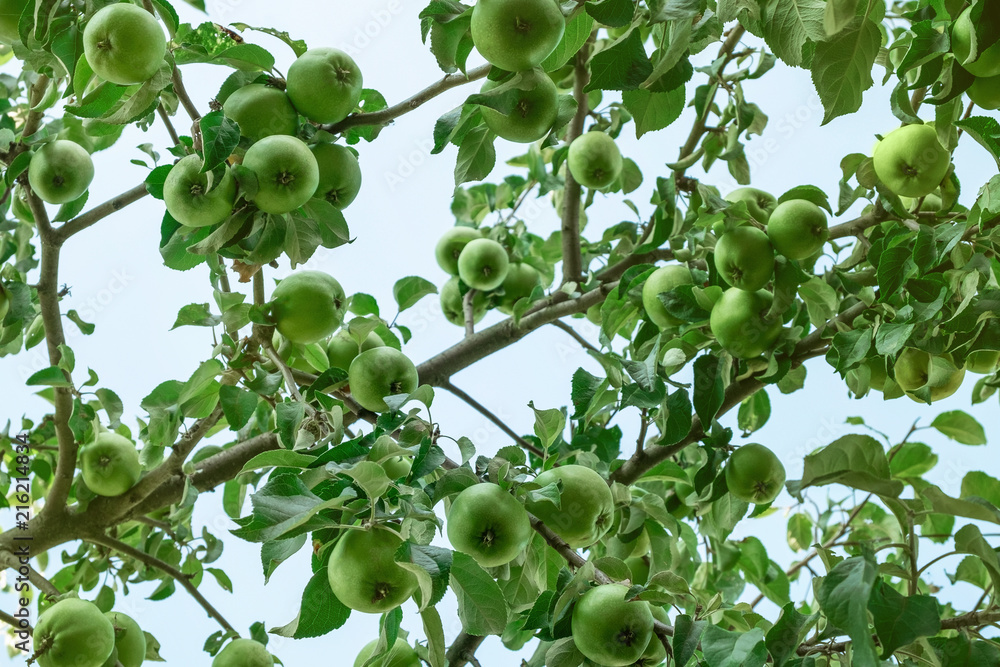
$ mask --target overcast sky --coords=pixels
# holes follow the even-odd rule
[[[62,305],[63,313],[74,307],[98,328],[94,336],[83,337],[71,322],[65,323],[81,377],[89,366],[125,401],[126,417],[140,415],[139,401],[161,381],[186,378],[211,352],[211,331],[192,327],[169,331],[181,306],[212,301],[205,265],[181,274],[163,267],[158,249],[162,202],[147,198],[73,238],[64,248],[60,279],[73,289]],[[446,93],[387,128],[376,143],[358,145],[364,177],[362,192],[345,214],[356,243],[330,251],[322,249],[308,267],[331,272],[350,293],[362,291],[376,296],[388,320],[395,314],[391,285],[404,275],[420,275],[440,285],[447,279],[432,257],[435,240],[454,223],[449,210],[455,149],[430,157],[433,121],[479,87],[475,84]],[[378,89],[392,105],[441,77],[433,57],[420,41],[418,14],[424,3],[379,0],[363,3],[317,1],[208,0],[211,20],[223,24],[238,22],[284,30],[314,46],[334,46],[350,51],[362,69],[366,86]],[[889,86],[865,93],[865,112],[819,127],[823,114],[807,73],[779,65],[766,78],[746,83],[746,99],[758,103],[771,119],[765,134],[748,145],[754,185],[778,194],[803,183],[820,186],[835,202],[842,155],[870,151],[876,132],[885,133],[898,124],[889,112]],[[918,417],[926,423],[942,410],[964,408],[976,416],[994,438],[999,424],[995,401],[969,408],[972,379],[955,396],[930,408],[905,399],[885,403],[877,393],[863,401],[851,400],[842,381],[822,359],[810,361],[807,389],[786,397],[770,390],[774,417],[751,439],[769,446],[783,459],[790,480],[800,477],[803,454],[857,429],[843,422],[854,414],[898,440]],[[571,374],[581,365],[596,373],[600,368],[564,333],[549,326],[457,375],[453,381],[497,413],[518,432],[530,433],[533,419],[528,400],[542,409],[568,404]],[[280,567],[264,588],[258,546],[227,536],[233,526],[214,495],[204,496],[195,515],[195,534],[203,524],[227,541],[224,555],[215,565],[229,572],[237,592],[229,595],[209,580],[200,589],[242,634],[257,620],[269,628],[286,624],[297,614],[301,592],[310,575],[307,549]],[[182,589],[165,602],[146,602],[152,587],[139,586],[117,605],[158,638],[170,666],[208,664],[201,646],[215,625]],[[147,136],[130,127],[116,148],[95,155],[97,175],[89,195],[92,203],[102,202],[144,180],[146,170],[127,161],[146,157],[134,146],[152,141],[167,160],[168,137],[159,124]],[[689,132],[693,113],[689,110],[671,127],[636,140],[631,125],[618,142],[624,154],[638,162],[647,180],[632,197],[644,215],[652,211],[647,199],[656,175],[663,175]],[[294,641],[273,637],[269,648],[288,665],[304,665],[333,649],[339,666],[377,634],[378,617],[355,613],[344,628],[322,639]],[[4,411],[0,421],[40,417],[48,407],[21,384],[30,373],[48,365],[42,345],[17,357],[0,359]],[[445,321],[433,296],[398,318],[416,334],[404,351],[417,363],[461,339],[463,332]],[[1000,477],[998,457],[951,443],[931,430],[917,436],[932,446],[943,461],[929,477],[956,496],[963,474],[977,468]],[[490,422],[440,390],[433,409],[444,434],[469,436],[486,456],[509,443]],[[774,503],[781,511],[766,519],[743,521],[735,534],[764,537],[772,558],[783,564],[794,560],[784,541],[784,518],[795,501],[785,493]],[[985,151],[966,137],[955,157],[965,189],[961,202],[970,206],[977,190],[997,169]],[[211,66],[191,66],[183,69],[187,87],[203,112],[230,70]],[[618,197],[601,197],[589,212],[590,232],[634,217]],[[530,230],[544,237],[559,227],[548,202],[541,199],[528,219]],[[497,638],[489,638],[478,654],[485,666],[514,664]],[[293,57],[288,47],[266,36],[250,32],[246,36],[270,49],[284,72]],[[461,630],[450,594],[440,605],[448,641]],[[403,626],[414,638],[423,636],[414,605],[404,604]],[[848,495],[844,488],[828,488],[811,493],[818,503]],[[970,587],[960,584],[945,592],[970,605],[976,598]],[[710,180],[725,192],[734,187],[721,163]],[[498,152],[503,160],[523,152],[523,147],[498,141]],[[638,420],[634,410],[622,414],[622,428],[633,437]],[[182,20],[198,23],[205,17],[181,5]],[[944,584],[943,570],[953,571],[957,559],[948,559],[935,571]],[[596,342],[596,328],[578,320],[578,329]],[[290,268],[283,257],[281,269],[268,277],[283,277]],[[480,328],[501,319],[492,312]],[[494,173],[496,181],[507,173],[502,165]]]

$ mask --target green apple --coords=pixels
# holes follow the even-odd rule
[[[997,369],[1000,364],[1000,351],[984,350],[972,352],[967,358],[965,364],[965,368],[970,372],[977,374],[993,374]]]
[[[293,62],[287,73],[287,94],[298,111],[315,123],[337,123],[347,117],[357,106],[360,100],[363,86],[363,78],[357,63],[346,53],[335,48],[321,47],[309,49]]]
[[[715,246],[714,259],[716,268],[723,279],[731,286],[750,292],[754,292],[764,287],[772,279],[774,267],[774,251],[767,233],[753,226],[743,225],[724,233]]]
[[[331,588],[339,601],[351,609],[367,613],[383,613],[398,607],[412,595],[418,585],[415,575],[395,562],[394,556],[402,541],[395,533],[388,529],[375,527],[371,529],[360,529],[346,530],[335,545],[328,564],[328,575]]]
[[[401,351],[386,346],[370,349],[360,353],[352,362],[348,371],[351,394],[362,407],[373,412],[383,412],[390,409],[384,400],[385,397],[399,394],[410,394],[418,388],[418,374],[415,366]]]
[[[271,667],[274,663],[273,658],[264,645],[251,639],[237,638],[225,646],[216,656],[212,663],[212,667]]]
[[[31,0],[0,0],[0,43],[8,45],[20,40],[18,28],[20,17],[24,10]]]
[[[225,116],[238,123],[242,135],[253,141],[257,141],[265,137],[275,135],[294,135],[298,125],[298,115],[286,93],[281,89],[263,84],[249,84],[233,92],[222,105]]]
[[[1000,75],[990,77],[978,77],[966,92],[971,101],[981,108],[989,110],[1000,109]]]
[[[77,598],[65,598],[45,610],[39,617],[33,633],[33,645],[38,657],[38,664],[42,667],[101,667],[112,653],[115,645],[115,632],[111,622],[94,603]]]
[[[84,51],[88,63],[96,74],[106,80],[119,85],[141,84],[151,78],[163,64],[166,51],[166,41],[162,28],[153,14],[138,6],[127,3],[109,4],[96,12],[87,23],[83,33]]]
[[[367,667],[421,667],[422,665],[416,652],[404,639],[397,637],[393,645],[386,655],[374,662],[368,664]],[[368,643],[359,653],[354,662],[354,667],[365,667],[367,662],[375,653],[378,643],[377,639]]]
[[[725,200],[734,203],[745,202],[749,213],[757,222],[766,225],[772,212],[777,206],[777,199],[771,194],[759,189],[750,187],[745,187],[734,190],[725,196]]]
[[[435,257],[440,267],[447,273],[454,276],[458,276],[458,259],[462,250],[470,241],[483,238],[482,232],[474,228],[458,226],[450,229],[439,239],[435,248]]]
[[[685,265],[673,264],[658,268],[647,278],[642,290],[642,302],[648,318],[661,329],[681,325],[682,321],[670,315],[659,298],[659,294],[667,292],[681,285],[688,285],[693,284],[693,279],[690,271]]]
[[[594,189],[600,189],[610,186],[620,175],[623,164],[622,156],[614,140],[602,131],[589,131],[579,136],[570,144],[567,157],[568,168],[574,179],[582,186]]]
[[[642,656],[651,640],[655,638],[653,630],[653,617],[648,601],[626,601],[629,588],[621,584],[605,584],[590,589],[577,601],[572,612],[571,629],[574,643],[579,651],[588,659],[608,667],[624,667],[635,664]]]
[[[770,308],[773,298],[771,294],[765,291],[750,292],[733,287],[725,291],[720,299],[713,306],[710,317],[710,330],[724,349],[737,358],[746,359],[756,357],[767,351],[779,336],[781,331],[781,322],[779,318],[767,319],[766,316]]]
[[[774,209],[767,226],[767,235],[774,249],[788,259],[799,260],[808,258],[821,250],[829,236],[827,217],[823,210],[815,204],[806,200],[789,200],[780,204]]]
[[[461,251],[458,261],[458,273],[462,281],[472,288],[482,291],[490,291],[500,286],[505,279],[509,268],[509,260],[506,249],[499,243],[491,239],[479,238],[468,242]]]
[[[903,126],[889,133],[876,146],[873,152],[873,166],[877,176],[893,193],[901,196],[922,197],[931,193],[939,186],[950,168],[950,154],[939,142],[934,127],[925,124]]]
[[[200,173],[204,163],[202,158],[196,154],[184,157],[171,168],[164,182],[163,190],[164,200],[167,210],[174,219],[189,227],[201,227],[215,225],[231,216],[236,197],[236,182],[227,167],[221,181],[215,188],[210,190],[209,173]]]
[[[972,62],[966,62],[972,54],[972,44],[975,28],[971,15],[972,7],[963,12],[953,24],[952,33],[952,50],[958,63],[970,73],[977,77],[992,77],[1000,75],[1000,41],[983,50],[979,48],[977,56]],[[995,3],[986,3],[983,14],[982,20],[1000,21],[1000,15],[996,12]]]
[[[960,388],[966,373],[966,368],[956,368],[950,355],[935,356],[916,348],[906,348],[901,352],[894,365],[894,373],[896,382],[905,393],[916,401],[921,402],[913,393],[925,387],[930,387],[930,398],[932,402],[952,396]]]
[[[506,314],[512,314],[514,305],[521,299],[529,297],[536,286],[542,284],[542,276],[540,272],[529,264],[521,262],[510,262],[507,274],[501,286],[504,292],[497,309]]]
[[[258,181],[258,190],[252,201],[264,212],[274,214],[288,213],[305,204],[316,192],[319,182],[319,171],[316,159],[306,144],[296,137],[280,135],[273,135],[259,140],[248,149],[242,164],[256,174]]]
[[[389,479],[396,480],[408,476],[412,466],[412,458],[405,456],[399,455],[388,458],[380,463],[380,464]]]
[[[455,326],[465,327],[464,297],[460,291],[460,282],[458,277],[452,277],[442,287],[440,291],[440,304],[446,319]],[[487,298],[483,292],[477,291],[472,297],[473,322],[478,323],[485,316],[487,309]]]
[[[28,180],[32,189],[42,200],[51,204],[63,204],[76,200],[87,190],[94,177],[94,166],[89,153],[82,146],[71,141],[57,139],[42,146],[31,157],[28,169]]]
[[[340,210],[347,208],[355,199],[360,190],[362,182],[362,172],[357,158],[352,150],[344,146],[328,143],[321,143],[311,146],[311,150],[317,162],[319,171],[319,184],[314,196],[324,199]]]
[[[129,439],[114,432],[105,431],[98,434],[94,442],[82,448],[80,455],[80,463],[83,479],[88,488],[97,495],[111,497],[120,495],[132,488],[139,479],[142,470],[135,444]]]
[[[376,347],[386,346],[381,337],[374,332],[370,332],[360,346],[347,330],[341,330],[331,337],[326,349],[330,366],[348,370],[352,361],[357,357],[359,353]]]
[[[624,561],[631,574],[631,583],[639,585],[645,585],[649,578],[650,564],[647,557],[641,557],[636,556],[625,559]]]
[[[499,111],[486,106],[480,107],[486,125],[498,136],[509,141],[520,143],[532,143],[545,137],[556,120],[558,109],[558,96],[556,87],[548,75],[536,68],[519,73],[520,80],[516,85],[516,100],[510,113],[506,115]],[[481,89],[483,93],[506,84],[488,79]]]
[[[935,193],[931,193],[924,197],[920,209],[921,212],[938,212],[942,210],[943,204],[941,196]],[[904,197],[899,197],[903,204],[911,211],[915,210],[919,198]]]
[[[559,507],[546,500],[529,502],[526,508],[573,548],[588,547],[600,540],[611,527],[614,509],[611,491],[605,480],[595,471],[582,465],[562,465],[546,471],[536,477],[535,482],[542,487],[559,482],[562,487]]]
[[[447,516],[447,535],[452,546],[455,550],[471,556],[483,567],[496,567],[510,562],[525,550],[533,534],[528,515],[522,504],[496,483],[480,483],[467,487],[452,500]]]
[[[563,37],[566,22],[561,9],[555,0],[478,0],[473,7],[471,22],[471,32],[473,43],[482,56],[493,65],[501,69],[515,72],[532,69],[541,63],[555,48]]]
[[[138,667],[144,662],[146,653],[146,638],[140,627],[134,619],[121,612],[107,612],[105,615],[112,624],[115,634],[115,648],[103,667],[116,667],[116,662],[120,663],[122,667]]]
[[[328,274],[318,271],[307,270],[294,273],[283,279],[273,291],[271,312],[278,331],[292,343],[303,344],[313,343],[325,338],[335,331],[342,323],[346,306],[346,295],[338,281]]]
[[[749,503],[764,504],[772,502],[778,495],[783,487],[786,478],[785,469],[776,455],[765,446],[755,443],[749,443],[736,449],[727,462],[725,469],[725,476],[729,493],[738,499]]]

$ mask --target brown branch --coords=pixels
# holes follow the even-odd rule
[[[540,458],[544,458],[544,453],[534,445],[520,436],[491,411],[465,392],[455,386],[448,380],[439,386],[462,400],[496,425],[505,433],[515,441],[519,446]]]
[[[562,226],[563,283],[581,282],[583,273],[579,224],[580,218],[582,188],[567,167],[562,202],[563,209]],[[585,89],[590,79],[588,64],[590,46],[596,35],[595,30],[574,58],[574,89],[573,96],[577,103],[577,109],[567,131],[565,140],[568,145],[581,135],[589,107],[588,96]]]
[[[22,631],[26,631],[30,634],[33,634],[33,628],[30,623],[26,619],[18,619],[12,615],[0,610],[0,620],[9,625],[16,630]],[[21,625],[22,620],[26,625]]]
[[[149,193],[144,182],[95,207],[70,220],[54,231],[54,235],[60,244],[63,243],[75,234],[91,226],[110,215],[143,198]]]
[[[164,124],[167,131],[173,144],[176,146],[180,145],[180,138],[170,118],[166,112],[162,104],[157,107],[157,112],[159,116]]]
[[[491,66],[487,64],[469,71],[467,75],[457,74],[448,74],[439,81],[407,99],[397,104],[377,112],[353,114],[338,123],[327,125],[322,128],[332,133],[339,133],[351,127],[367,125],[386,125],[395,119],[421,106],[430,100],[451,89],[476,80],[484,78],[488,73]]]
[[[83,540],[112,549],[137,560],[152,568],[160,570],[182,585],[191,595],[222,628],[238,638],[239,634],[232,626],[200,592],[187,575],[165,562],[149,554],[118,540],[102,534],[83,536]]]
[[[56,586],[30,565],[30,563],[22,563],[19,556],[7,548],[0,550],[0,563],[6,568],[19,572],[22,567],[28,567],[28,580],[38,589],[50,597],[56,597],[62,594]],[[31,549],[33,552],[40,553],[36,550],[34,541],[32,541]]]
[[[465,332],[466,336],[471,336],[475,334],[475,309],[473,301],[477,291],[474,289],[469,289],[464,296],[462,301],[463,307],[463,313]]]
[[[201,115],[185,88],[179,67],[175,66],[172,73],[173,90],[192,122],[192,135],[194,149],[200,151],[202,148],[202,140],[200,128]]]
[[[456,638],[446,652],[445,656],[448,667],[463,667],[471,661],[475,660],[474,655],[476,651],[486,638],[485,636],[470,635],[463,631]]]

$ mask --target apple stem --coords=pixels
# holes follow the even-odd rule
[[[51,649],[53,642],[52,636],[45,636],[39,644],[34,653],[26,660],[26,665],[31,665],[40,657],[47,653]]]

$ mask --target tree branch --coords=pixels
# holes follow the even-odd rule
[[[56,597],[62,594],[57,587],[29,564],[21,563],[19,557],[12,552],[8,548],[4,548],[0,553],[0,562],[5,568],[17,571],[22,567],[28,567],[28,580],[38,589],[50,597]],[[32,546],[32,551],[35,551],[35,546],[33,541]]]
[[[69,221],[54,231],[55,238],[61,244],[77,233],[91,226],[104,218],[145,197],[149,193],[144,182],[123,193],[97,206]]]
[[[17,630],[24,630],[33,635],[33,627],[24,618],[25,625],[21,626],[21,620],[18,619],[4,611],[0,611],[0,620]]]
[[[582,189],[567,167],[563,196],[562,237],[563,283],[581,282],[583,272],[579,224],[581,205],[580,201]],[[569,126],[565,139],[567,145],[582,134],[584,122],[589,111],[588,96],[585,89],[590,79],[588,64],[590,46],[596,33],[592,32],[587,41],[576,55],[574,62],[574,98],[577,103],[576,112]]]
[[[469,289],[463,297],[463,313],[465,332],[466,336],[471,336],[475,334],[475,310],[473,300],[477,291],[474,289]]]
[[[446,661],[449,667],[463,667],[474,659],[475,652],[487,637],[483,636],[470,635],[463,631],[456,638],[445,654]]]
[[[462,390],[453,385],[450,380],[446,380],[440,387],[448,391],[462,400],[496,425],[505,433],[515,441],[519,446],[540,458],[544,458],[544,453],[534,445],[520,436],[508,426],[498,417],[488,409]]]
[[[455,74],[448,74],[439,81],[400,103],[377,112],[353,114],[338,123],[322,126],[323,129],[336,134],[354,126],[373,125],[386,125],[395,119],[421,106],[435,97],[451,89],[476,80],[484,78],[492,67],[487,64],[469,71],[467,75]]]
[[[551,324],[567,333],[583,347],[588,350],[596,354],[601,354],[601,351],[588,341],[571,326],[561,320],[554,320]]]
[[[206,611],[210,617],[217,621],[222,628],[238,638],[239,634],[232,626],[199,591],[185,574],[163,561],[149,554],[118,540],[102,534],[84,536],[83,540],[112,549],[137,560],[152,568],[160,570],[182,585],[191,595]]]

